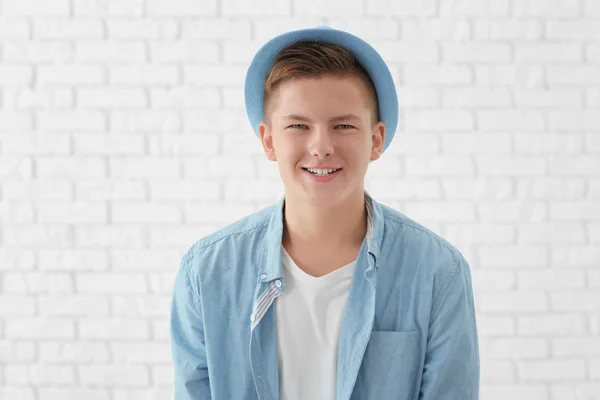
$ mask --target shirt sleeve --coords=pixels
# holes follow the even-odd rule
[[[432,308],[420,395],[419,400],[434,400],[438,399],[457,400],[479,400],[480,367],[479,350],[472,284],[469,266],[465,259],[461,255],[457,255],[455,265],[435,299]]]
[[[174,362],[174,400],[202,400],[211,399],[204,333],[204,325],[201,304],[197,295],[190,281],[188,268],[189,258],[187,253],[183,258],[175,278],[172,299],[170,319],[170,333],[172,357]]]

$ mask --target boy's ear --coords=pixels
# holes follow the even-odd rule
[[[259,134],[263,148],[265,154],[270,161],[277,161],[275,150],[273,144],[273,139],[271,131],[266,123],[263,120],[258,127]]]
[[[385,124],[380,120],[373,129],[372,138],[372,145],[370,161],[377,160],[381,155],[385,141],[385,137],[386,129]]]

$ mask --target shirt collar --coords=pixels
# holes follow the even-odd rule
[[[259,269],[259,275],[263,281],[269,281],[275,279],[281,279],[283,275],[281,260],[283,224],[283,211],[285,196],[284,194],[276,204],[269,220],[263,250],[263,262]],[[367,212],[367,231],[365,239],[366,240],[367,250],[375,259],[374,265],[378,266],[377,260],[379,256],[383,231],[383,222],[381,205],[371,197],[369,193],[365,190],[364,192],[365,204]]]

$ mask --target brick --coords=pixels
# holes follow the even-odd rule
[[[109,365],[83,365],[78,367],[78,375],[82,384],[86,386],[108,385],[110,387],[136,387],[149,385],[149,374],[146,366],[120,365],[111,364]]]
[[[554,313],[535,316],[518,316],[517,319],[518,332],[519,336],[534,336],[547,335],[551,336],[560,335],[585,334],[586,329],[585,321],[582,315],[563,313]]]
[[[113,361],[118,364],[134,365],[139,364],[153,364],[162,363],[164,364],[172,362],[172,358],[169,346],[165,343],[159,342],[155,343],[149,342],[144,343],[110,343],[111,350],[114,355]]]
[[[142,200],[146,199],[146,188],[144,182],[128,180],[120,180],[116,178],[109,180],[78,180],[75,184],[75,196],[78,200],[85,201],[99,201],[122,200]]]
[[[600,219],[600,208],[597,201],[575,201],[571,202],[556,202],[550,203],[550,219],[556,221],[572,221],[595,220]]]
[[[55,385],[62,386],[75,384],[75,376],[74,367],[69,365],[15,365],[5,367],[5,381],[10,385],[27,385],[38,386]]]
[[[73,293],[73,283],[72,278],[69,274],[53,273],[52,274],[35,272],[21,273],[5,273],[3,278],[2,287],[4,293]]]
[[[467,66],[461,65],[446,64],[440,65],[416,64],[411,64],[405,65],[403,75],[407,85],[441,85],[464,84],[468,84],[472,82],[471,74]]]
[[[512,144],[511,135],[504,133],[454,133],[442,136],[442,149],[445,154],[483,154],[487,153],[494,154],[508,154],[512,152]]]
[[[83,339],[127,339],[148,339],[149,335],[148,322],[143,320],[134,320],[130,318],[126,319],[109,319],[87,318],[78,322],[78,328],[79,337]],[[106,382],[101,383],[106,384]]]
[[[6,110],[4,111],[0,111],[0,133],[8,132],[9,133],[13,133],[13,131],[24,132],[29,132],[33,130],[33,120],[31,112],[16,111]]]
[[[526,65],[474,65],[476,83],[481,86],[511,86],[511,90],[522,87],[530,89],[543,88],[545,84],[544,69],[538,66]]]
[[[481,355],[485,358],[490,358],[496,360],[501,360],[506,359],[511,360],[534,359],[545,358],[550,355],[550,347],[547,340],[542,338],[491,338],[493,339],[482,338],[480,341],[480,349]]]
[[[69,41],[49,41],[38,42],[16,41],[17,40],[5,43],[3,54],[5,62],[22,63],[61,62],[66,63],[70,62],[73,58],[73,52]],[[29,71],[30,67],[6,65],[4,67],[3,78],[8,80],[10,77],[9,73],[13,69],[17,71],[27,69]],[[18,78],[13,76],[12,79]],[[32,91],[32,88],[27,89]]]
[[[497,130],[508,131],[539,130],[544,129],[544,116],[542,112],[524,109],[520,110],[504,110],[476,111],[478,127],[484,131],[499,131]]]
[[[13,270],[22,272],[32,270],[36,265],[36,255],[33,250],[29,250],[17,249],[13,247],[6,247],[0,248],[0,270],[7,271],[11,271]]]
[[[516,399],[543,400],[548,400],[547,388],[546,385],[524,384],[526,383],[510,384],[503,383],[501,384],[483,384],[480,388],[480,393],[483,398],[491,400]]]
[[[339,2],[322,2],[318,0],[294,0],[293,15],[300,17],[322,17],[333,16],[337,17],[342,16],[349,18],[363,17],[363,10],[364,6],[362,2],[346,2],[343,7]],[[283,5],[279,7],[272,7],[271,2],[264,0],[248,2],[241,0],[224,0],[225,5],[231,4],[230,10],[237,14],[234,10],[242,4],[254,4],[254,14],[261,10],[261,15],[267,14],[272,16],[276,11],[282,15],[289,15],[292,11],[289,6],[289,2],[281,2]],[[259,3],[262,7],[257,7],[255,3]],[[247,9],[250,10],[249,6]]]
[[[51,136],[36,134],[31,135],[19,134],[8,134],[6,135],[0,135],[0,145],[2,150],[2,154],[15,155],[65,155],[70,153],[69,135],[56,134]]]
[[[380,193],[378,197],[383,201],[404,200],[414,200],[418,199],[429,200],[439,200],[443,198],[438,184],[435,180],[431,179],[399,178],[391,176],[389,178],[375,177],[369,180],[369,190]],[[274,198],[280,191],[276,192],[274,191],[269,196],[262,199],[268,201]],[[234,198],[233,194],[231,197]]]
[[[106,343],[90,342],[52,342],[44,341],[39,344],[40,361],[47,363],[70,363],[77,364],[98,363],[96,364],[110,362],[110,354],[109,349]]]
[[[109,82],[111,85],[126,86],[141,86],[170,85],[176,85],[180,83],[178,67],[174,65],[153,65],[142,64],[138,65],[117,65],[108,67],[109,75]]]
[[[564,39],[569,40],[597,40],[600,30],[600,22],[596,21],[577,20],[575,21],[546,21],[546,37],[550,39],[555,39],[560,40]]]
[[[161,180],[159,181],[153,181],[149,182],[150,198],[156,200],[219,200],[221,197],[221,184],[213,180]],[[252,186],[253,191],[258,191],[256,186]],[[240,200],[240,197],[235,198]]]
[[[151,154],[177,156],[182,155],[191,155],[216,156],[221,152],[220,135],[195,134],[191,134],[175,135],[153,135],[148,138],[148,147],[150,155]]]
[[[476,245],[480,244],[487,245],[507,245],[514,242],[516,237],[514,227],[507,224],[502,225],[497,223],[492,224],[486,223],[477,223],[473,224],[446,224],[445,235],[452,243],[470,245]]]
[[[208,0],[200,2],[192,0],[146,0],[145,10],[146,14],[150,16],[162,17],[173,16],[189,17],[194,16],[217,16],[217,0]]]
[[[241,86],[244,83],[247,70],[247,66],[212,64],[207,64],[205,65],[187,65],[183,67],[183,83],[189,85],[237,85]]]
[[[9,18],[2,18],[2,24],[0,24],[0,40],[30,39],[31,36],[30,31],[30,21],[26,18],[17,18],[13,19]],[[9,43],[8,41],[3,43],[5,45]],[[2,60],[6,60],[5,58]]]
[[[9,285],[3,282],[3,293],[0,297],[0,315],[3,319],[8,316],[27,317],[33,316],[36,312],[36,298],[33,296],[29,296],[17,294],[11,294],[15,292],[4,288]],[[0,360],[2,360],[2,346],[0,341]]]
[[[514,288],[515,282],[515,278],[513,272],[509,271],[476,270],[472,270],[472,275],[473,285],[480,291],[509,290]]]
[[[468,130],[473,129],[475,121],[471,113],[465,111],[455,110],[405,110],[405,129],[412,131],[419,131],[423,130],[430,131],[445,131]]]
[[[98,400],[112,400],[110,393],[113,391],[105,388],[88,388],[74,387],[58,388],[42,387],[37,389],[38,396],[37,400],[62,400],[75,399]]]
[[[568,200],[583,199],[585,192],[585,180],[581,178],[540,177],[528,178],[530,177],[518,177],[516,181],[516,199],[528,198],[538,200]]]
[[[452,156],[419,157],[407,156],[405,160],[406,173],[407,177],[418,176],[473,176],[475,171],[473,163],[468,159],[464,157]]]
[[[516,156],[489,155],[487,156],[477,156],[475,157],[478,168],[478,174],[481,176],[541,176],[546,175],[547,167],[546,163],[543,157],[525,156]]]
[[[142,135],[120,134],[110,134],[101,133],[97,134],[77,134],[73,135],[74,153],[77,155],[105,155],[109,156],[126,155],[132,155],[136,156],[143,155],[145,151],[144,137]]]
[[[74,239],[75,247],[80,248],[141,248],[144,242],[142,228],[138,226],[108,226],[92,226],[94,227],[79,226],[74,229]]]
[[[470,30],[470,26],[468,21],[443,19],[445,20],[405,20],[401,21],[401,36],[403,40],[418,42],[423,41],[463,41],[471,39]]]
[[[584,233],[583,226],[577,223],[557,222],[551,223],[528,223],[519,225],[519,242],[523,244],[528,244],[553,243],[554,245],[563,244],[582,243],[584,240]]]
[[[569,291],[553,292],[549,293],[550,304],[553,311],[584,312],[597,312],[600,306],[600,293],[596,290],[583,290]]]
[[[582,61],[582,47],[578,44],[556,44],[552,43],[544,44],[539,43],[531,45],[515,45],[515,58],[518,63],[524,63],[531,62],[535,63],[556,62],[573,62]]]
[[[600,115],[597,110],[590,110],[564,111],[558,111],[549,115],[549,126],[551,130],[566,131],[591,130],[600,129]]]
[[[558,154],[548,158],[548,169],[551,176],[563,177],[568,176],[597,176],[596,171],[600,171],[600,160],[597,156],[579,155],[562,155]]]
[[[545,247],[540,246],[503,245],[505,246],[481,246],[478,253],[481,267],[497,268],[500,267],[515,269],[522,268],[533,268],[546,267],[548,264],[548,253]]]
[[[36,178],[51,179],[74,178],[100,178],[106,176],[106,166],[105,161],[100,158],[84,157],[71,157],[38,157],[36,160]]]
[[[38,39],[47,40],[59,39],[70,40],[101,39],[104,35],[104,31],[102,21],[88,18],[84,19],[53,19],[46,18],[42,19],[37,19],[33,21],[33,29],[34,37]]]
[[[388,41],[371,41],[373,46],[380,54],[385,61],[392,66],[396,63],[400,65],[404,65],[410,63],[436,63],[440,61],[440,54],[439,47],[436,43],[423,41],[419,42]]]
[[[18,157],[14,157],[3,155],[0,159],[0,177],[3,181],[7,179],[22,179],[31,178],[33,175],[33,164],[31,158]]]
[[[115,317],[143,317],[147,318],[158,317],[169,314],[171,305],[171,296],[165,296],[159,297],[154,295],[150,296],[145,295],[127,296],[122,296],[116,295],[112,297],[112,312]],[[178,264],[177,261],[164,265],[164,268]]]
[[[27,318],[9,319],[5,319],[4,336],[8,339],[73,339],[75,334],[74,321],[66,319],[52,318]]]
[[[583,139],[582,135],[572,134],[557,134],[544,132],[543,134],[533,133],[526,133],[515,135],[515,153],[534,153],[536,154],[545,153],[555,154],[558,153],[579,153],[583,151]]]
[[[126,179],[129,178],[146,178],[150,179],[173,178],[177,178],[180,174],[180,168],[178,158],[156,157],[129,157],[127,158],[114,158],[110,160],[110,176],[114,178]]]
[[[575,337],[573,338],[556,338],[551,340],[552,350],[552,355],[559,357],[581,357],[600,356],[600,341],[592,337],[587,338]]]
[[[226,18],[192,19],[181,20],[181,38],[186,39],[241,39],[246,40],[251,37],[253,30],[252,24],[248,18],[232,17]],[[261,24],[257,19],[255,37],[260,39],[275,36],[269,32],[266,36],[261,34],[261,30],[267,28],[273,28],[279,23],[288,29],[293,30],[295,26],[286,24],[289,22],[296,22],[299,27],[305,23],[294,19],[282,21],[278,18],[274,20],[270,19],[268,24]]]
[[[418,2],[414,2],[409,0],[371,0],[367,2],[366,11],[367,16],[395,16],[406,17],[410,16],[427,17],[434,16],[438,11],[437,2],[434,0],[426,0]]]
[[[35,213],[33,205],[16,201],[0,201],[0,222],[2,222],[10,225],[15,224],[33,224],[35,220]]]
[[[481,384],[494,383],[501,383],[505,384],[517,381],[516,380],[516,374],[514,364],[514,362],[506,360],[489,360],[486,364],[486,368],[481,369],[480,374],[480,380]]]
[[[472,203],[464,201],[423,202],[422,201],[416,202],[406,201],[405,206],[407,214],[418,220],[423,221],[429,220],[454,223],[457,222],[474,222],[476,219],[476,211],[475,207]]]
[[[507,107],[511,106],[511,97],[507,88],[445,88],[442,92],[442,104],[446,106],[453,107],[485,108],[494,107]]]
[[[43,223],[108,223],[108,218],[106,203],[94,202],[56,202],[50,202],[40,203],[36,205],[36,213],[38,222]]]
[[[111,209],[110,220],[115,223],[176,223],[181,222],[182,218],[180,207],[175,205],[146,203],[133,203],[131,204],[115,204]]]
[[[74,130],[86,132],[103,131],[107,130],[107,122],[103,113],[99,111],[85,111],[81,110],[65,111],[60,111],[56,110],[51,112],[47,111],[37,111],[37,124],[44,132],[65,131],[70,131]]]
[[[560,107],[564,106],[569,107],[580,107],[583,105],[582,98],[582,92],[580,89],[562,88],[554,88],[550,90],[542,90],[538,89],[532,90],[527,90],[517,89],[513,91],[515,105],[521,107]]]
[[[144,2],[139,0],[105,0],[100,2],[96,0],[78,0],[73,3],[73,12],[75,16],[83,16],[87,17],[92,16],[142,16],[144,11]]]
[[[545,293],[541,292],[524,292],[499,291],[495,292],[480,292],[478,297],[479,301],[480,310],[486,313],[488,312],[492,313],[496,312],[513,313],[536,312],[543,312],[548,311],[549,307]]]
[[[530,41],[542,39],[543,29],[542,23],[538,21],[523,21],[506,19],[508,20],[478,20],[474,21],[473,30],[473,37],[477,40],[526,40]]]
[[[600,393],[600,383],[588,381],[588,382],[555,383],[550,385],[550,393],[553,399],[566,399],[570,398],[575,399],[593,399],[597,393]]]
[[[144,39],[150,40],[167,39],[172,39],[176,38],[179,32],[179,26],[178,22],[184,25],[189,21],[185,20],[176,21],[174,20],[160,20],[138,19],[116,19],[112,20],[105,20],[108,38],[115,39],[135,40]],[[123,3],[120,0],[118,3]],[[139,4],[142,5],[141,1]]]
[[[208,223],[221,223],[229,221],[232,222],[255,211],[252,205],[247,203],[243,203],[238,201],[239,202],[222,202],[218,203],[210,202],[203,202],[201,207],[192,203],[186,207],[184,219],[186,222],[199,223],[197,222]]]
[[[92,317],[109,316],[109,300],[105,297],[98,296],[74,295],[72,294],[68,296],[51,295],[53,296],[39,296],[39,308],[41,316],[60,317],[84,317],[82,318]]]
[[[507,16],[509,12],[509,0],[449,0],[448,1],[442,2],[440,8],[440,15],[443,17],[449,16],[466,17],[496,17]]]
[[[3,243],[9,246],[22,247],[36,247],[36,251],[45,248],[58,248],[63,249],[71,246],[71,242],[69,228],[62,226],[15,226],[8,231],[4,236]]]
[[[108,262],[106,254],[102,251],[75,249],[67,250],[43,250],[39,251],[38,260],[38,268],[42,271],[103,271],[108,269]]]
[[[112,131],[132,132],[136,133],[152,131],[168,132],[181,131],[182,121],[179,113],[175,111],[169,111],[155,110],[149,111],[145,110],[141,111],[131,111],[124,109],[117,111],[110,111],[109,116],[110,126]]]
[[[558,380],[571,381],[581,380],[585,378],[585,365],[583,360],[552,360],[530,361],[521,360],[516,362],[519,379],[524,381],[543,382],[550,382]]]
[[[347,31],[362,38],[366,38],[367,40],[398,39],[400,36],[400,28],[399,23],[395,20],[391,20],[379,18],[373,18],[349,19],[349,18],[333,16],[333,17],[328,18],[328,25],[338,29]],[[318,26],[320,22],[316,21],[313,26]],[[282,20],[278,19],[278,23]]]
[[[95,65],[41,65],[37,67],[36,83],[49,86],[54,85],[98,85],[105,84],[106,80],[105,72],[103,67]]]
[[[600,67],[576,63],[572,65],[550,65],[546,67],[547,80],[550,87],[554,87],[556,85],[589,85],[600,84]]]
[[[518,18],[527,17],[546,18],[557,19],[578,17],[581,9],[579,0],[556,0],[549,2],[546,0],[531,0],[526,2],[516,2],[512,7],[513,16]]]
[[[19,87],[31,85],[33,78],[33,69],[31,66],[21,65],[0,65],[0,86],[1,88],[14,86]],[[9,59],[6,61],[14,61]]]
[[[4,92],[4,105],[8,108],[31,108],[35,109],[44,108],[71,108],[74,104],[74,97],[71,89],[67,88],[51,88],[47,89],[37,88],[29,88],[15,89],[7,88]]]
[[[478,215],[482,221],[503,222],[512,222],[516,224],[521,221],[527,221],[536,222],[546,220],[548,213],[547,207],[545,203],[532,201],[526,202],[520,200],[518,201],[486,202],[479,202],[477,205],[478,211]]]
[[[3,17],[46,16],[69,16],[69,0],[50,0],[42,2],[35,0],[2,0],[2,11]]]
[[[140,273],[113,273],[103,272],[101,273],[83,273],[75,276],[76,291],[80,293],[132,293],[146,293],[148,288],[144,275]]]
[[[496,63],[508,62],[511,61],[511,50],[509,46],[505,44],[481,43],[442,43],[442,57],[445,62],[456,62],[460,63],[465,62],[481,62],[485,63],[489,62]]]
[[[220,52],[218,43],[208,43],[200,41],[187,40],[185,41],[165,41],[155,42],[150,45],[150,61],[154,63],[190,63],[213,64],[219,63]]]
[[[527,271],[517,271],[518,285],[518,289],[529,290],[557,290],[582,288],[586,286],[585,271],[569,270],[548,270]]]
[[[144,63],[147,59],[146,48],[144,43],[140,41],[122,41],[107,40],[98,41],[78,39],[75,44],[75,49],[74,58],[79,63]]]
[[[568,271],[572,271],[572,267],[593,267],[598,265],[598,260],[600,260],[600,249],[598,246],[590,245],[582,245],[580,246],[553,246],[550,251],[551,257],[551,265],[556,267],[567,268]],[[584,221],[585,217],[580,220]]]
[[[37,353],[36,348],[36,343],[32,342],[14,341],[0,341],[0,361],[6,365],[31,362],[36,360]],[[2,393],[0,388],[0,398],[4,398],[1,395]]]
[[[183,86],[185,87],[167,88],[153,88],[149,90],[151,108],[156,109],[171,108],[175,109],[184,108],[204,108],[213,109],[221,106],[221,91],[217,88]],[[242,94],[239,98],[243,99]],[[224,92],[227,89],[223,88]]]

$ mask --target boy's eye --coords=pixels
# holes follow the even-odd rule
[[[341,126],[346,127],[348,127],[343,129],[350,129],[355,128],[351,125],[345,124],[340,124],[337,126]],[[293,128],[301,126],[306,127],[306,125],[304,124],[293,124],[295,125],[290,125],[291,128]]]

